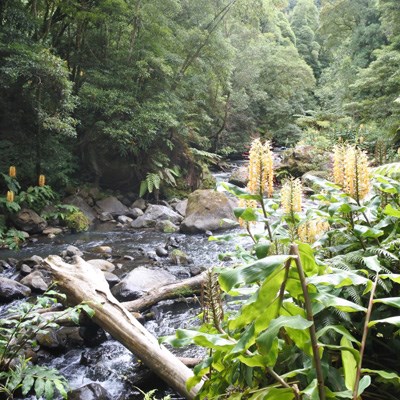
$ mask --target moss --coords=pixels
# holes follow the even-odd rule
[[[90,222],[83,212],[79,211],[75,211],[66,217],[66,224],[68,228],[74,231],[79,232],[85,231],[89,228]]]

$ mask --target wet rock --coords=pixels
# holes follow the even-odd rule
[[[207,269],[207,267],[199,265],[191,265],[189,271],[191,276],[195,276],[198,275]]]
[[[104,330],[97,325],[93,323],[90,323],[86,326],[80,327],[80,335],[83,339],[86,346],[98,346],[102,343],[106,341],[107,341],[107,336]]]
[[[90,264],[97,267],[101,270],[104,271],[111,272],[115,270],[115,265],[112,263],[106,260],[100,259],[93,259],[86,261]]]
[[[161,221],[157,221],[156,224],[156,229],[165,233],[174,233],[178,231],[179,231],[179,227],[168,220],[165,220]]]
[[[182,239],[176,236],[171,236],[169,237],[168,238],[165,247],[167,249],[171,247],[174,248],[178,248],[180,244],[181,240]]]
[[[123,204],[115,197],[114,196],[110,196],[106,198],[96,202],[96,207],[99,212],[100,213],[104,213],[102,212],[108,213],[114,216],[124,215],[128,212],[128,208]]]
[[[9,302],[16,299],[27,297],[31,294],[31,289],[28,287],[20,283],[10,279],[4,277],[0,277],[0,302]]]
[[[11,261],[1,260],[0,261],[0,268],[1,270],[6,269],[8,269],[12,267],[11,263],[9,262]]]
[[[83,252],[78,248],[76,246],[70,245],[69,245],[66,250],[66,255],[70,257],[77,256],[83,256]]]
[[[28,265],[27,264],[23,264],[21,265],[19,270],[21,275],[25,276],[31,273],[32,272],[32,268]]]
[[[143,211],[147,208],[147,206],[146,201],[142,198],[137,198],[139,199],[135,200],[131,206],[131,208],[138,208]]]
[[[127,216],[132,218],[135,219],[143,215],[145,213],[139,208],[130,208],[127,214],[126,214]]]
[[[50,329],[45,332],[37,333],[36,335],[36,339],[39,344],[43,347],[49,349],[59,349],[64,348],[66,344],[66,339],[58,335],[56,331],[54,329]]]
[[[20,210],[20,211],[16,213],[11,215],[11,219],[13,224],[17,229],[30,233],[41,233],[47,226],[47,222],[34,211],[29,209],[24,208]]]
[[[92,249],[93,252],[101,254],[112,254],[112,248],[109,246],[97,246]]]
[[[116,275],[110,272],[106,271],[104,271],[104,276],[110,287],[112,287],[118,283],[120,282],[120,278]]]
[[[112,215],[113,214],[111,214],[107,212],[103,212],[99,214],[98,219],[103,222],[113,221],[114,219]]]
[[[163,205],[149,205],[146,211],[143,215],[139,217],[131,223],[131,227],[136,228],[141,228],[154,227],[158,221],[163,221],[168,220],[174,224],[177,224],[181,222],[183,218],[182,216],[171,209]]]
[[[49,286],[45,281],[44,277],[40,271],[35,271],[27,275],[19,282],[35,291],[42,292],[46,292],[44,291],[48,290]]]
[[[63,232],[64,231],[60,228],[54,227],[49,227],[45,229],[44,229],[42,233],[46,235],[57,235]]]
[[[249,179],[248,167],[246,166],[241,166],[235,169],[234,169],[230,177],[229,178],[228,182],[242,188],[247,186]]]
[[[188,197],[188,205],[186,211],[186,216],[181,225],[180,230],[185,233],[192,233],[205,232],[209,230],[216,231],[234,227],[236,224],[223,221],[225,219],[235,220],[233,212],[233,208],[228,198],[224,193],[211,190],[197,190]]]
[[[105,389],[98,383],[93,382],[93,383],[88,384],[77,389],[72,390],[68,394],[68,399],[71,400],[113,400],[109,392]]]
[[[174,207],[176,212],[177,212],[184,217],[185,217],[186,213],[187,203],[188,205],[188,199],[183,199],[185,200],[178,201],[175,205]]]
[[[127,300],[125,301],[133,300],[148,292],[152,289],[174,282],[176,279],[173,275],[161,269],[151,269],[140,266],[130,272],[116,285],[110,290],[116,298],[120,300]]]
[[[80,346],[84,344],[84,340],[82,336],[80,334],[80,329],[78,326],[72,327],[68,326],[64,326],[60,328],[59,328],[56,333],[58,337],[59,343],[63,343],[65,347],[69,347]]]
[[[171,252],[170,257],[172,262],[177,265],[186,265],[190,263],[191,261],[188,255],[181,250],[177,249],[175,249]]]
[[[126,225],[131,223],[132,221],[133,223],[133,219],[127,216],[123,215],[120,216],[119,215],[117,219],[119,223]]]
[[[92,222],[97,218],[97,214],[96,213],[91,207],[85,199],[80,196],[76,195],[73,195],[63,200],[63,203],[66,204],[74,205],[76,207],[88,218],[90,222]]]
[[[157,246],[159,247],[156,247],[155,251],[157,256],[162,257],[167,257],[168,255],[168,250],[161,246]]]

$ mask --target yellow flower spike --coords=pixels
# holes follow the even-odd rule
[[[239,199],[238,206],[240,208],[255,208],[257,207],[257,203],[255,200],[251,200]],[[238,218],[238,220],[239,224],[242,228],[247,226],[251,223],[252,224],[256,224],[256,221],[246,221],[241,218]]]
[[[38,181],[38,186],[42,187],[45,186],[45,175],[40,175]]]
[[[7,198],[7,202],[14,202],[15,196],[13,191],[8,191],[7,193],[6,200]]]
[[[330,226],[328,222],[321,219],[322,218],[317,218],[312,220],[308,220],[304,222],[299,226],[298,231],[299,239],[303,242],[307,243],[312,244],[324,234],[328,230]]]
[[[16,167],[14,166],[10,166],[9,169],[9,176],[13,178],[17,177],[16,176]]]
[[[333,179],[334,183],[339,184],[337,185],[343,186],[344,182],[345,170],[344,171],[345,153],[346,153],[345,148],[343,145],[335,145],[333,151]]]
[[[297,179],[290,179],[285,182],[282,187],[281,192],[281,200],[283,211],[287,214],[291,214],[297,212],[301,212],[302,202],[302,185],[300,179],[296,178]]]
[[[255,139],[252,143],[249,153],[249,181],[247,187],[248,191],[253,194],[265,194],[272,197],[273,189],[273,154],[271,150],[271,145],[269,141],[266,141],[264,145],[261,143],[260,139]]]

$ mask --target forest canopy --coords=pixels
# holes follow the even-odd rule
[[[196,187],[200,160],[211,153],[243,155],[251,138],[259,136],[272,140],[275,146],[292,146],[311,130],[332,138],[346,134],[356,135],[361,125],[371,143],[383,137],[394,146],[399,139],[400,112],[400,10],[397,0],[147,0],[3,0],[0,5],[0,134],[1,168],[5,172],[9,165],[17,165],[21,182],[35,180],[38,174],[45,174],[57,190],[82,181],[139,192],[140,183],[148,174],[164,171],[164,176],[178,166],[192,189]]]

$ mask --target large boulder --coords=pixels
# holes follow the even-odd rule
[[[114,196],[110,196],[101,200],[96,202],[96,207],[99,212],[99,214],[104,213],[108,213],[114,216],[126,215],[129,211],[128,207],[127,207],[119,200],[115,197]]]
[[[4,277],[0,277],[0,302],[7,302],[11,301],[15,299],[23,298],[29,296],[31,293],[31,289],[28,287],[20,283],[10,279]]]
[[[30,233],[41,233],[47,226],[47,222],[34,211],[30,209],[23,208],[17,213],[12,215],[11,217],[13,224],[17,229]]]
[[[91,207],[86,200],[82,198],[83,197],[76,195],[66,197],[63,201],[64,204],[69,204],[74,206],[80,209],[83,214],[88,218],[90,222],[92,222],[97,218],[97,214],[96,213]]]
[[[168,220],[174,224],[178,224],[183,220],[182,216],[168,207],[163,205],[149,205],[146,211],[143,215],[139,217],[131,223],[131,227],[135,228],[139,228],[154,227],[158,221],[163,221]]]
[[[190,195],[188,199],[188,203],[186,211],[186,216],[181,225],[180,230],[185,233],[196,233],[210,231],[217,231],[231,228],[237,224],[233,223],[229,223],[222,220],[225,219],[235,220],[232,204],[224,193],[207,189],[209,190],[197,190]]]
[[[146,293],[155,288],[174,282],[176,279],[173,275],[162,269],[151,269],[140,266],[130,272],[117,284],[111,290],[114,296],[119,300],[127,301],[136,299]]]

